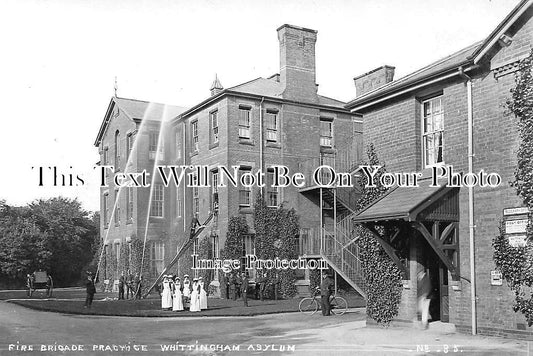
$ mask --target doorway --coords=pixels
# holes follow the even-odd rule
[[[436,321],[449,322],[449,291],[448,270],[433,250],[420,235],[419,254],[419,258],[418,260],[421,265],[420,268],[424,268],[429,277],[431,286],[431,291],[429,295],[430,302],[429,309],[430,321]]]

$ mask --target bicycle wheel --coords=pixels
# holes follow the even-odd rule
[[[331,308],[331,312],[336,315],[343,315],[347,310],[347,303],[345,299],[341,297],[333,297],[331,301],[330,302]]]
[[[317,299],[307,297],[302,299],[299,304],[299,311],[307,315],[313,315],[318,309],[318,304],[316,300]]]

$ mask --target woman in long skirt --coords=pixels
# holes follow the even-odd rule
[[[192,312],[196,312],[200,311],[199,291],[199,287],[198,280],[195,278],[192,285],[192,290],[190,298],[190,309],[188,309]]]
[[[208,308],[207,303],[207,294],[205,288],[205,284],[202,277],[199,277],[199,285],[200,293],[199,291],[200,308],[201,310],[205,310]]]
[[[168,277],[169,276],[165,276],[163,282],[163,290],[162,295],[161,306],[163,310],[170,310],[172,307],[172,294],[170,281]]]
[[[175,311],[182,311],[184,310],[182,296],[181,287],[182,289],[181,283],[179,277],[175,276],[174,288],[173,303],[172,310]]]

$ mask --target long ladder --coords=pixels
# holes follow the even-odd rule
[[[194,242],[198,237],[204,230],[211,223],[216,212],[212,212],[207,218],[204,222],[201,227],[197,229],[181,247],[178,251],[176,255],[171,261],[164,269],[149,289],[144,294],[143,298],[146,298],[148,295],[162,279],[164,275],[166,275],[169,270],[175,265],[182,256],[194,243]]]

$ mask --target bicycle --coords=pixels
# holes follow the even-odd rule
[[[301,300],[299,304],[299,311],[307,315],[312,315],[316,313],[320,308],[319,296],[320,296],[320,288],[316,287],[312,297],[306,297]],[[335,315],[343,315],[347,310],[347,301],[343,297],[332,295],[330,299],[331,312]]]

